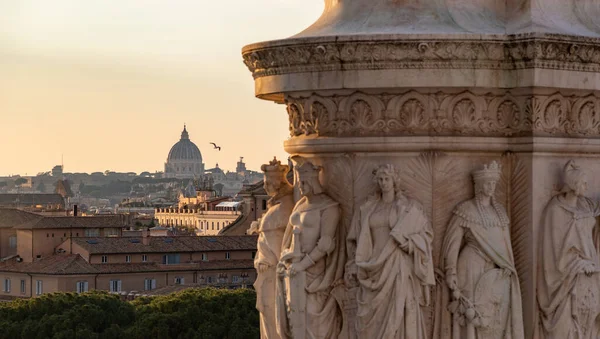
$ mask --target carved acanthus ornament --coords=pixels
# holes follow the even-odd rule
[[[327,136],[449,135],[488,136],[506,137],[511,136],[545,136],[600,137],[600,96],[592,92],[564,94],[558,93],[551,94],[513,93],[509,91],[498,90],[482,94],[473,93],[469,90],[457,91],[450,93],[439,91],[419,92],[414,90],[397,94],[369,94],[358,92],[347,95],[322,95],[314,94],[308,97],[297,97],[287,96],[286,101],[290,122],[290,133],[292,137],[304,135]]]
[[[244,62],[252,73],[255,79],[266,76],[302,72],[319,72],[339,70],[380,69],[481,69],[512,70],[538,68],[595,72],[600,71],[600,39],[596,38],[565,36],[553,34],[520,34],[486,39],[455,39],[451,40],[413,39],[374,40],[364,41],[338,39],[327,41],[310,42],[300,41],[290,44],[259,47],[249,46],[243,53]]]

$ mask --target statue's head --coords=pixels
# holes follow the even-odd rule
[[[583,196],[587,190],[587,175],[585,171],[580,167],[571,159],[565,166],[564,171],[564,175],[565,185],[563,188],[563,192],[572,192],[579,196]]]
[[[474,183],[475,193],[476,196],[487,197],[493,197],[495,193],[496,187],[501,175],[501,165],[496,162],[497,161],[493,161],[488,164],[484,164],[482,168],[479,169],[472,172],[473,179]]]
[[[288,165],[283,164],[275,158],[267,164],[262,164],[261,169],[264,173],[264,188],[266,192],[269,196],[274,196],[284,188],[291,188],[291,186],[287,180],[287,174],[290,169]]]
[[[379,192],[388,192],[392,190],[397,194],[401,192],[400,179],[400,174],[394,165],[389,164],[385,164],[378,167],[373,171],[373,179],[376,184],[377,188]]]
[[[305,158],[300,156],[294,156],[291,158],[294,163],[294,167],[296,171],[297,177],[297,181],[299,185],[300,195],[305,196],[315,194],[315,195],[323,193],[323,189],[320,183],[319,178],[319,174],[322,169],[321,165],[320,167],[313,164]]]

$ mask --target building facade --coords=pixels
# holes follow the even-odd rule
[[[233,237],[161,236],[150,236],[150,232],[142,232],[140,236],[123,237],[122,230],[126,225],[118,216],[96,217],[44,217],[22,211],[0,209],[0,249],[2,256],[0,263],[0,299],[8,299],[32,297],[54,292],[85,292],[93,289],[124,293],[149,293],[156,289],[172,286],[217,286],[230,288],[249,287],[255,279],[253,260],[256,249],[256,237],[251,236]],[[14,239],[14,246],[9,242]]]

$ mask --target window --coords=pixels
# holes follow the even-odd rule
[[[36,295],[41,295],[43,292],[43,281],[39,280],[37,280],[36,283]]]
[[[163,255],[163,264],[179,264],[180,262],[180,254],[170,254],[166,255]]]
[[[214,227],[214,221],[212,222],[211,223],[212,230],[216,229]]]
[[[102,263],[107,263],[108,261],[108,256],[106,255],[102,255],[101,260]]]
[[[262,200],[262,210],[266,210],[267,208],[267,200]]]
[[[147,255],[143,254],[145,255],[142,255],[142,262],[147,262]]]
[[[210,276],[206,278],[207,282],[208,283],[210,284],[213,283],[213,278],[214,277]]]
[[[131,261],[131,255],[126,255],[125,261],[128,263],[132,262]]]
[[[20,280],[20,292],[21,294],[25,294],[26,292],[26,281],[24,280]]]
[[[3,291],[9,293],[11,289],[11,280],[9,278],[5,278],[4,280]]]
[[[119,235],[118,230],[117,228],[105,228],[104,231],[104,236],[109,237],[115,237]]]
[[[176,277],[175,280],[175,284],[178,285],[183,285],[184,283],[184,277]]]
[[[152,290],[156,288],[156,279],[148,279],[148,278],[144,280],[144,290]]]
[[[54,237],[54,233],[52,233],[52,237]]]
[[[90,228],[85,230],[85,237],[99,237],[100,235],[100,229],[98,228]]]
[[[12,250],[13,249],[17,247],[17,237],[14,235],[13,235],[9,237],[9,246]]]
[[[88,291],[88,282],[86,281],[80,281],[78,282],[77,283],[77,293],[83,293]]]
[[[202,253],[202,261],[208,261],[208,257],[207,253]]]
[[[241,282],[240,276],[235,275],[233,276],[232,277],[232,283],[236,283]]]
[[[110,280],[109,291],[112,292],[121,292],[121,280]]]
[[[252,251],[251,254],[251,258],[254,259],[255,259],[256,255],[256,251]]]
[[[230,252],[226,252],[225,255],[225,257],[227,260],[231,259],[230,256]]]

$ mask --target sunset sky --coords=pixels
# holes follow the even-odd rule
[[[241,47],[250,43],[287,37],[299,32],[316,20],[323,9],[323,0],[168,0],[51,0],[0,0],[0,175],[30,175],[49,170],[64,158],[65,172],[120,171],[162,171],[170,147],[179,139],[183,124],[187,124],[190,137],[200,148],[206,167],[211,168],[218,162],[222,168],[233,170],[240,156],[244,156],[248,167],[255,170],[274,156],[286,158],[282,143],[289,136],[285,107],[254,98],[253,79],[241,59]],[[215,142],[223,147],[221,153],[213,150],[209,142]]]

